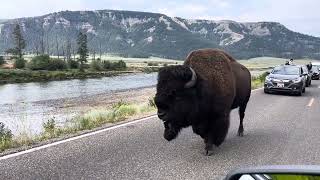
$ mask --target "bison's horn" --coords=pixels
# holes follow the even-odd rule
[[[191,77],[190,81],[187,82],[184,87],[186,88],[190,88],[194,86],[195,85],[197,80],[197,76],[194,70],[190,67],[190,69],[192,73],[192,79]]]

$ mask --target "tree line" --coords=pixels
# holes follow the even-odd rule
[[[72,64],[76,63],[71,61],[76,61],[79,63],[79,68],[82,72],[84,70],[84,66],[87,62],[88,56],[89,56],[89,52],[87,44],[87,35],[84,33],[80,31],[77,38],[76,43],[77,41],[77,50],[75,54],[75,49],[72,49],[71,42],[69,38],[67,41],[66,46],[62,48],[62,51],[63,59]],[[15,68],[16,68],[20,69],[25,67],[26,63],[23,57],[23,50],[27,47],[27,43],[22,34],[20,25],[16,24],[14,28],[12,33],[14,45],[14,47],[6,50],[6,53],[9,54],[13,55],[14,63]],[[47,59],[46,55],[50,54],[45,52],[44,35],[40,40],[40,44],[36,46],[36,55],[42,57],[47,60]],[[60,49],[57,37],[56,38],[56,48],[58,59],[59,61],[60,57]],[[80,56],[76,60],[75,55],[76,53]],[[74,55],[73,60],[72,59],[71,54],[72,56],[72,50]],[[94,54],[94,60],[95,58],[95,52]],[[47,49],[49,49],[48,46]],[[48,37],[47,40],[48,42]]]

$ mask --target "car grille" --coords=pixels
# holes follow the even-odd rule
[[[292,83],[291,80],[279,80],[281,81],[277,80],[276,81],[274,80],[273,79],[272,84],[273,86],[277,86],[277,83],[284,83],[284,86],[287,87]]]

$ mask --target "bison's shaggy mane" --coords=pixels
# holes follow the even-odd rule
[[[158,77],[158,79],[157,90],[161,92],[166,92],[168,89],[173,90],[179,90],[183,89],[186,82],[190,81],[190,80],[192,77],[192,73],[189,68],[190,67],[184,66],[170,66],[162,68],[159,72]],[[168,84],[167,82],[177,82]]]

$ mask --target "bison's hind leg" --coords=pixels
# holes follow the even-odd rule
[[[245,116],[245,112],[247,104],[247,101],[245,104],[241,105],[240,104],[239,110],[240,122],[237,135],[241,137],[245,134],[244,133],[243,120]]]

